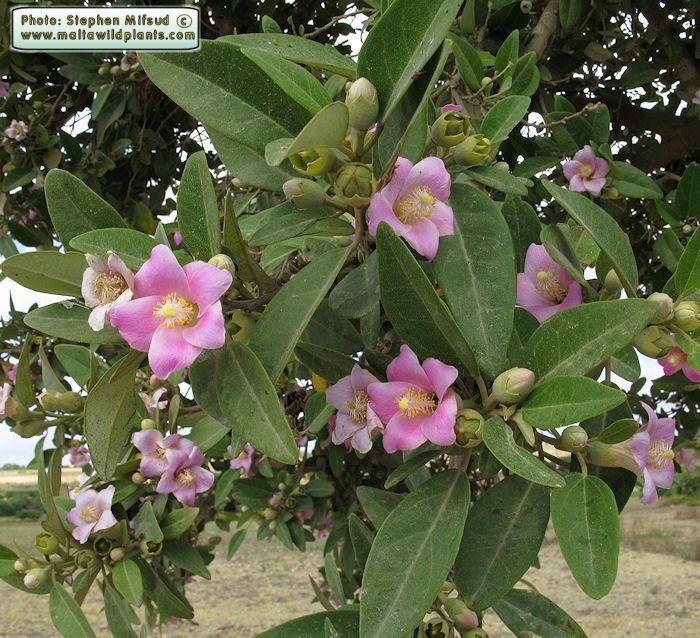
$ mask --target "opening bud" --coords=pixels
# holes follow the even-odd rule
[[[594,440],[587,445],[586,452],[587,460],[592,464],[604,467],[621,467],[629,470],[637,475],[641,475],[642,471],[633,454],[630,445],[630,439],[621,443],[613,444],[607,444]]]
[[[110,539],[102,537],[104,538],[99,538],[94,541],[93,546],[94,549],[99,556],[106,556],[110,553],[113,548],[113,543]]]
[[[110,559],[114,562],[118,562],[124,559],[126,555],[125,551],[122,547],[118,547],[111,550],[109,555]]]
[[[150,557],[156,556],[160,554],[164,545],[160,542],[154,542],[143,538],[139,544],[139,548],[143,555]]]
[[[674,340],[670,332],[665,328],[655,325],[651,325],[643,329],[634,339],[634,346],[643,354],[652,358],[656,358],[665,356],[674,344]]]
[[[326,196],[325,192],[322,186],[316,182],[311,180],[300,178],[294,178],[285,182],[282,187],[286,198],[299,208],[304,209],[308,209],[320,207],[324,204]]]
[[[58,392],[54,390],[46,390],[39,395],[38,401],[41,407],[45,410],[50,412],[54,412],[59,411],[60,405],[58,400],[59,396]]]
[[[500,403],[507,404],[514,404],[524,399],[531,391],[535,382],[535,374],[531,370],[523,368],[513,368],[500,374],[494,381],[492,388],[492,397]]]
[[[141,430],[146,430],[155,429],[156,425],[154,420],[149,418],[146,418],[141,421],[140,426]]]
[[[437,614],[433,612],[428,619],[424,621],[421,627],[420,634],[421,638],[449,638],[451,635],[451,629],[450,625],[447,621]]]
[[[59,410],[65,413],[72,414],[80,412],[83,408],[84,404],[84,399],[79,393],[72,391],[68,391],[59,395],[58,399]]]
[[[28,568],[28,562],[22,559],[17,559],[14,563],[13,567],[15,571],[19,572],[23,572],[27,570]]]
[[[360,131],[367,131],[377,120],[379,109],[379,103],[376,89],[372,83],[365,78],[359,78],[351,84],[346,93],[345,105],[348,106],[350,127]]]
[[[48,532],[40,532],[35,539],[35,546],[38,551],[46,556],[56,553],[59,547],[58,539],[52,534]]]
[[[700,326],[700,303],[692,301],[683,301],[676,305],[675,309],[674,320],[684,331],[692,332]]]
[[[468,608],[466,604],[459,598],[447,598],[443,604],[445,610],[457,629],[461,631],[470,630],[478,627],[479,623],[479,619],[476,613]]]
[[[471,409],[464,409],[458,413],[455,426],[456,442],[462,447],[470,448],[478,445],[481,441],[484,422],[484,418],[478,411]]]
[[[655,316],[650,321],[651,323],[656,324],[666,323],[671,320],[674,316],[673,300],[668,294],[656,292],[649,295],[648,300],[657,303],[659,307],[659,309]]]
[[[481,165],[485,163],[490,156],[491,150],[491,143],[489,139],[480,134],[476,134],[468,137],[454,148],[453,153],[454,160],[461,165],[468,166]]]
[[[289,158],[294,168],[300,173],[310,177],[322,175],[329,172],[333,166],[335,159],[333,152],[329,149],[324,147],[319,147],[299,152],[294,154]]]
[[[337,173],[334,185],[334,189],[337,195],[345,202],[351,206],[361,206],[369,203],[374,187],[373,175],[371,170],[367,165],[358,163],[348,163]]]
[[[488,634],[483,628],[477,627],[463,634],[463,638],[489,638]]]
[[[98,559],[97,554],[93,551],[89,549],[83,549],[76,553],[74,559],[75,563],[78,568],[87,569],[91,567]]]
[[[588,440],[588,434],[585,429],[579,426],[569,426],[563,431],[560,442],[561,449],[571,452],[582,452],[585,450]]]
[[[617,295],[621,291],[623,287],[621,282],[617,273],[613,268],[606,274],[603,286],[606,292],[611,295]]]
[[[430,133],[432,141],[437,145],[445,147],[450,147],[458,145],[467,138],[471,125],[469,116],[460,111],[448,111],[441,114],[432,125]]]
[[[45,567],[41,568],[35,568],[26,573],[24,577],[24,585],[29,589],[35,589],[48,580],[50,569],[49,567]]]
[[[235,276],[236,269],[233,261],[228,255],[221,253],[215,255],[207,261],[212,265],[221,270],[224,270],[229,272]]]

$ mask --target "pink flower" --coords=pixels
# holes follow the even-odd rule
[[[565,309],[582,304],[582,290],[580,285],[561,267],[550,257],[543,246],[531,243],[526,254],[524,272],[517,275],[517,304],[535,316],[541,323],[554,314]]]
[[[88,318],[88,323],[93,330],[98,331],[104,329],[105,321],[112,309],[131,300],[133,295],[134,273],[127,268],[122,259],[110,251],[106,261],[89,254],[85,255],[88,267],[83,274],[81,291],[87,306],[93,309]]]
[[[166,409],[168,405],[168,399],[161,400],[161,397],[167,392],[167,388],[163,387],[160,387],[150,394],[144,392],[138,393],[145,406],[150,417],[151,416],[155,415],[158,411]]]
[[[686,472],[690,473],[694,472],[695,468],[694,459],[694,452],[691,448],[685,447],[681,447],[677,449],[676,454],[677,462],[682,465]]]
[[[86,542],[91,533],[108,529],[118,523],[111,511],[112,501],[115,491],[115,487],[110,485],[99,493],[93,489],[89,489],[77,495],[74,507],[67,513],[66,520],[76,526],[72,533],[73,537],[81,544]]]
[[[372,197],[368,211],[368,223],[369,231],[374,237],[381,222],[387,222],[397,234],[402,237],[420,254],[431,261],[437,252],[440,236],[454,234],[454,222],[452,208],[445,203],[450,194],[451,178],[442,160],[436,157],[428,157],[414,165],[404,157],[398,159],[392,176],[388,184]]]
[[[658,360],[661,365],[666,376],[670,376],[681,370],[689,380],[696,383],[700,381],[700,374],[689,364],[687,355],[680,347],[674,346],[669,350],[667,355]]]
[[[409,346],[403,344],[399,355],[387,367],[388,383],[371,383],[367,388],[371,408],[387,426],[382,443],[387,452],[392,453],[398,450],[409,450],[417,448],[428,440],[437,445],[446,446],[454,444],[456,438],[454,429],[458,409],[455,393],[449,388],[459,375],[457,369],[432,358],[425,359],[422,367],[416,355]]]
[[[75,467],[82,468],[86,466],[91,463],[91,459],[87,446],[80,446],[78,447],[71,447],[69,450],[69,460],[71,464]]]
[[[14,384],[16,384],[16,371],[17,367],[15,364],[11,364],[9,368],[6,372],[6,375],[9,380]]]
[[[659,419],[650,406],[645,403],[641,403],[649,418],[647,424],[640,429],[629,441],[630,448],[642,472],[644,483],[642,504],[650,504],[658,501],[657,487],[670,488],[673,483],[675,472],[673,461],[675,454],[672,448],[675,435],[675,420],[670,418],[663,418]]]
[[[212,485],[214,481],[214,475],[201,466],[204,460],[204,454],[196,445],[187,453],[177,450],[171,452],[168,459],[168,465],[156,487],[156,492],[160,494],[173,494],[177,500],[185,506],[190,507],[194,505],[196,494],[207,491]]]
[[[10,416],[9,411],[13,401],[11,397],[13,386],[8,383],[4,383],[2,387],[2,391],[0,395],[0,420],[4,419],[5,417]]]
[[[462,110],[462,106],[458,104],[450,103],[448,103],[441,107],[441,111],[444,113],[451,112],[461,112]]]
[[[157,429],[148,429],[137,432],[132,435],[132,443],[143,454],[140,465],[140,472],[147,477],[161,476],[166,470],[170,462],[170,456],[175,452],[189,453],[195,446],[192,442],[178,434],[174,434],[164,437]]]
[[[177,261],[172,251],[163,244],[153,248],[151,255],[134,277],[134,300],[111,309],[110,318],[112,323],[132,348],[148,353],[150,366],[158,377],[165,378],[174,371],[190,365],[204,349],[215,349],[223,346],[225,339],[224,320],[220,298],[230,286],[232,281],[231,273],[201,261],[194,261],[183,268]]]
[[[68,492],[70,498],[75,501],[79,495],[87,489],[86,484],[91,478],[89,474],[82,473],[79,478],[79,483],[77,487],[72,489]]]
[[[567,161],[564,165],[563,171],[565,176],[569,182],[569,190],[577,192],[583,192],[587,191],[595,195],[599,195],[605,184],[607,175],[610,169],[608,162],[605,160],[596,156],[595,153],[590,145],[585,145],[582,149],[575,154],[573,160]]]
[[[367,453],[372,447],[372,437],[383,428],[379,418],[368,404],[369,399],[367,388],[370,383],[378,383],[378,379],[358,365],[354,365],[351,375],[344,377],[326,390],[326,401],[338,410],[333,430],[331,434],[331,439],[334,444],[339,445],[349,441],[356,450],[362,453]]]
[[[327,426],[332,442],[336,426],[337,416],[338,415],[334,414],[329,417]],[[343,442],[344,447],[349,451],[353,449],[352,440],[350,437]]]
[[[44,189],[45,179],[43,175],[38,175],[35,179],[33,183],[29,186],[28,190],[31,192]]]
[[[183,237],[180,231],[175,231],[173,234],[173,241],[178,248],[182,243],[183,241]]]
[[[28,125],[25,122],[12,119],[10,125],[5,129],[4,133],[7,138],[13,139],[18,142],[24,140],[27,136],[29,129]]]
[[[233,457],[233,451],[231,446],[227,446],[227,453],[231,461],[230,465],[231,469],[243,469],[243,476],[248,477],[253,475],[252,467],[253,457],[255,450],[252,445],[246,443],[243,449],[236,458]]]
[[[0,98],[4,98],[8,97],[9,93],[9,86],[8,82],[0,81]]]

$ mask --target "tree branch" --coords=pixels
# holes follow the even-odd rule
[[[559,19],[558,15],[559,5],[559,0],[549,0],[538,21],[531,33],[531,38],[527,46],[527,50],[535,53],[538,61],[542,59],[549,45],[555,36],[559,26]]]

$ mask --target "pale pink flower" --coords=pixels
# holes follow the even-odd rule
[[[451,112],[461,112],[462,110],[462,106],[458,104],[453,103],[449,103],[447,104],[446,104],[441,107],[441,111],[444,113]]]
[[[110,251],[106,261],[89,254],[85,255],[88,266],[83,274],[81,290],[87,306],[93,308],[87,321],[94,331],[102,330],[109,315],[114,308],[131,300],[133,295],[134,273],[128,269],[122,259]]]
[[[86,466],[91,463],[91,458],[87,447],[83,445],[84,446],[72,447],[69,450],[69,460],[72,466],[82,468]]]
[[[234,459],[233,454],[232,446],[227,446],[227,452],[228,458],[231,459],[230,465],[231,469],[239,469],[243,470],[243,476],[248,477],[252,476],[254,473],[252,469],[253,456],[255,451],[252,445],[246,443],[242,451]]]
[[[71,499],[75,501],[79,495],[87,489],[86,484],[91,478],[89,474],[82,473],[79,478],[79,483],[77,487],[69,490],[68,494]]]
[[[176,230],[173,234],[173,241],[178,248],[182,243],[183,241],[183,237],[181,232]]]
[[[16,384],[16,370],[17,366],[15,364],[11,364],[8,370],[6,371],[6,375],[9,380],[14,384]]]
[[[376,377],[355,364],[350,375],[343,378],[326,390],[326,401],[338,410],[331,438],[332,442],[337,445],[350,441],[352,447],[362,453],[367,453],[372,447],[372,439],[375,434],[383,429],[381,421],[368,403],[367,385],[378,382]]]
[[[568,273],[551,258],[543,245],[531,244],[527,251],[525,259],[524,272],[517,275],[517,305],[525,309],[542,322],[562,310],[582,304],[582,288]]]
[[[458,411],[456,396],[450,387],[458,377],[458,370],[433,358],[428,358],[421,365],[416,355],[408,345],[402,345],[398,356],[387,367],[388,383],[372,383],[366,388],[370,399],[369,405],[386,426],[383,441],[384,448],[390,453],[400,450],[415,449],[427,441],[442,446],[453,445],[456,438],[454,428]]]
[[[694,472],[695,468],[695,458],[694,450],[690,448],[686,447],[681,447],[676,450],[676,458],[678,463],[684,468],[686,472],[690,473]]]
[[[327,427],[332,441],[336,427],[337,416],[338,415],[334,414],[329,417]],[[344,447],[349,451],[353,449],[352,443],[352,439],[346,439],[343,443]]]
[[[2,387],[2,391],[0,395],[0,421],[10,415],[10,408],[12,404],[12,400],[11,396],[13,387],[10,383],[4,383]]]
[[[670,376],[681,370],[686,377],[691,381],[695,383],[700,382],[700,373],[696,372],[689,362],[687,354],[680,347],[674,346],[669,350],[666,356],[657,359],[661,365],[666,376]]]
[[[167,494],[172,493],[177,500],[185,506],[190,507],[194,505],[196,494],[207,491],[212,485],[215,478],[213,474],[201,466],[204,460],[204,454],[197,446],[193,446],[190,452],[172,451],[168,456],[168,466],[162,475],[155,491],[160,494]]]
[[[9,93],[9,86],[8,82],[0,81],[0,98],[4,98],[8,97]]]
[[[147,477],[161,476],[168,467],[173,452],[180,452],[188,454],[195,446],[192,442],[178,434],[171,434],[165,438],[157,429],[147,429],[132,434],[132,443],[143,454],[140,465],[140,472]]]
[[[95,489],[89,489],[77,495],[74,507],[67,513],[66,520],[76,526],[71,535],[81,544],[86,542],[91,533],[108,529],[118,523],[111,510],[112,502],[115,491],[115,487],[111,485],[98,493]]]
[[[32,192],[40,190],[44,190],[45,179],[43,175],[38,175],[35,179],[33,183],[29,186],[28,191]]]
[[[589,192],[595,195],[599,195],[606,183],[606,177],[610,169],[608,162],[602,158],[598,158],[590,145],[585,145],[582,149],[577,152],[572,160],[567,161],[564,165],[563,171],[565,176],[569,182],[569,190],[577,192]]]
[[[163,387],[160,387],[150,394],[144,392],[138,393],[145,406],[149,415],[150,416],[154,416],[158,411],[166,409],[168,405],[168,399],[161,400],[162,396],[167,393],[167,388]]]
[[[231,285],[232,277],[230,272],[201,261],[195,261],[181,267],[170,248],[161,244],[153,248],[151,255],[134,277],[134,299],[113,309],[110,314],[112,324],[133,349],[148,352],[149,364],[157,376],[165,378],[174,371],[189,366],[204,349],[215,349],[223,346],[225,339],[224,320],[220,298]]]
[[[380,222],[387,222],[396,234],[402,237],[420,254],[431,261],[437,253],[440,236],[454,234],[454,218],[452,208],[445,203],[450,196],[451,178],[442,160],[436,157],[428,157],[414,165],[405,158],[398,158],[392,177],[386,186],[373,195],[367,212],[369,232],[375,237]]]
[[[13,139],[18,142],[24,140],[27,136],[29,129],[28,125],[25,122],[12,119],[10,125],[5,129],[4,133],[7,138]]]

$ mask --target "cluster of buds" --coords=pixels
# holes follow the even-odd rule
[[[488,634],[479,626],[480,622],[479,616],[464,603],[457,593],[453,584],[445,580],[431,610],[424,618],[420,628],[420,637],[425,638],[454,638],[456,630],[463,638],[488,638]]]
[[[39,395],[38,400],[39,404],[46,412],[60,412],[68,414],[76,414],[82,411],[84,404],[84,398],[78,393],[73,391],[59,392],[55,390],[46,390]]]

